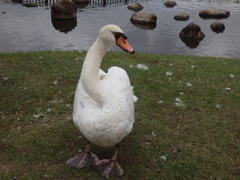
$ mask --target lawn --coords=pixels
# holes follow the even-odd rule
[[[240,73],[240,60],[209,57],[191,57],[172,55],[157,55],[137,53],[133,55],[124,53],[108,52],[104,58],[102,69],[106,71],[111,66],[120,66],[128,72],[135,94],[139,99],[135,106],[135,123],[132,133],[122,141],[119,162],[125,171],[122,179],[240,179],[240,173]],[[62,51],[56,52],[44,51],[36,52],[0,53],[0,173],[0,179],[97,179],[102,178],[93,167],[78,170],[65,165],[66,160],[78,154],[84,147],[86,141],[72,122],[72,109],[74,93],[79,77],[86,51]],[[110,158],[115,148],[102,148],[96,147],[93,151],[101,158]]]

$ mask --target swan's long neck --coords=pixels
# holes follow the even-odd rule
[[[107,93],[101,85],[99,76],[99,72],[102,60],[103,57],[107,50],[108,46],[103,43],[99,37],[98,37],[94,44],[92,45],[87,54],[84,61],[81,74],[81,80],[84,88],[90,97],[96,101],[97,102],[101,104],[103,103],[105,98],[107,95]]]

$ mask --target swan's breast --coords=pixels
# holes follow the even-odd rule
[[[133,126],[134,118],[134,111],[133,107],[129,104],[125,104],[123,105],[121,101],[119,104],[115,103],[113,104],[109,104],[104,106],[100,109],[97,107],[85,107],[82,111],[79,117],[75,116],[74,121],[80,130],[88,140],[94,144],[101,146],[112,146],[118,143],[126,136],[131,132]]]

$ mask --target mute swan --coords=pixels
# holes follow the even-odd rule
[[[79,169],[93,165],[104,176],[114,175],[119,176],[123,175],[123,171],[117,160],[119,149],[119,144],[125,136],[126,136],[131,132],[134,121],[134,102],[138,99],[134,96],[132,87],[130,84],[129,77],[124,69],[117,67],[111,67],[106,74],[100,68],[103,56],[111,45],[116,44],[128,53],[133,54],[134,50],[127,41],[127,38],[119,27],[115,25],[106,25],[100,29],[99,34],[94,44],[92,45],[87,54],[84,61],[80,77],[75,94],[73,112],[73,120],[75,124],[88,141],[88,142],[83,153],[73,158],[69,159],[66,163],[71,166],[75,167]],[[99,160],[97,156],[91,150],[92,144],[104,147],[108,147],[116,145],[117,148],[115,154],[109,159]]]

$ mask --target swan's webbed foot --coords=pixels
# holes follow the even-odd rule
[[[80,169],[91,166],[92,165],[98,161],[98,157],[93,153],[91,152],[85,152],[81,154],[68,160],[66,163],[68,165],[74,167],[78,169]]]
[[[122,176],[124,171],[123,170],[119,163],[117,161],[118,154],[119,150],[118,150],[119,148],[119,144],[115,146],[117,146],[117,149],[115,153],[111,159],[104,159],[99,161],[94,164],[94,166],[102,175],[103,176]]]
[[[91,151],[91,144],[89,144],[91,143],[87,144],[85,148],[85,152],[84,152],[81,154],[68,160],[66,163],[68,165],[74,167],[78,169],[80,169],[91,166],[92,165],[99,161],[98,157],[93,153]]]
[[[95,168],[103,175],[101,176],[122,176],[123,174],[123,170],[122,168],[117,161],[110,159],[105,159],[101,160],[94,164]]]

